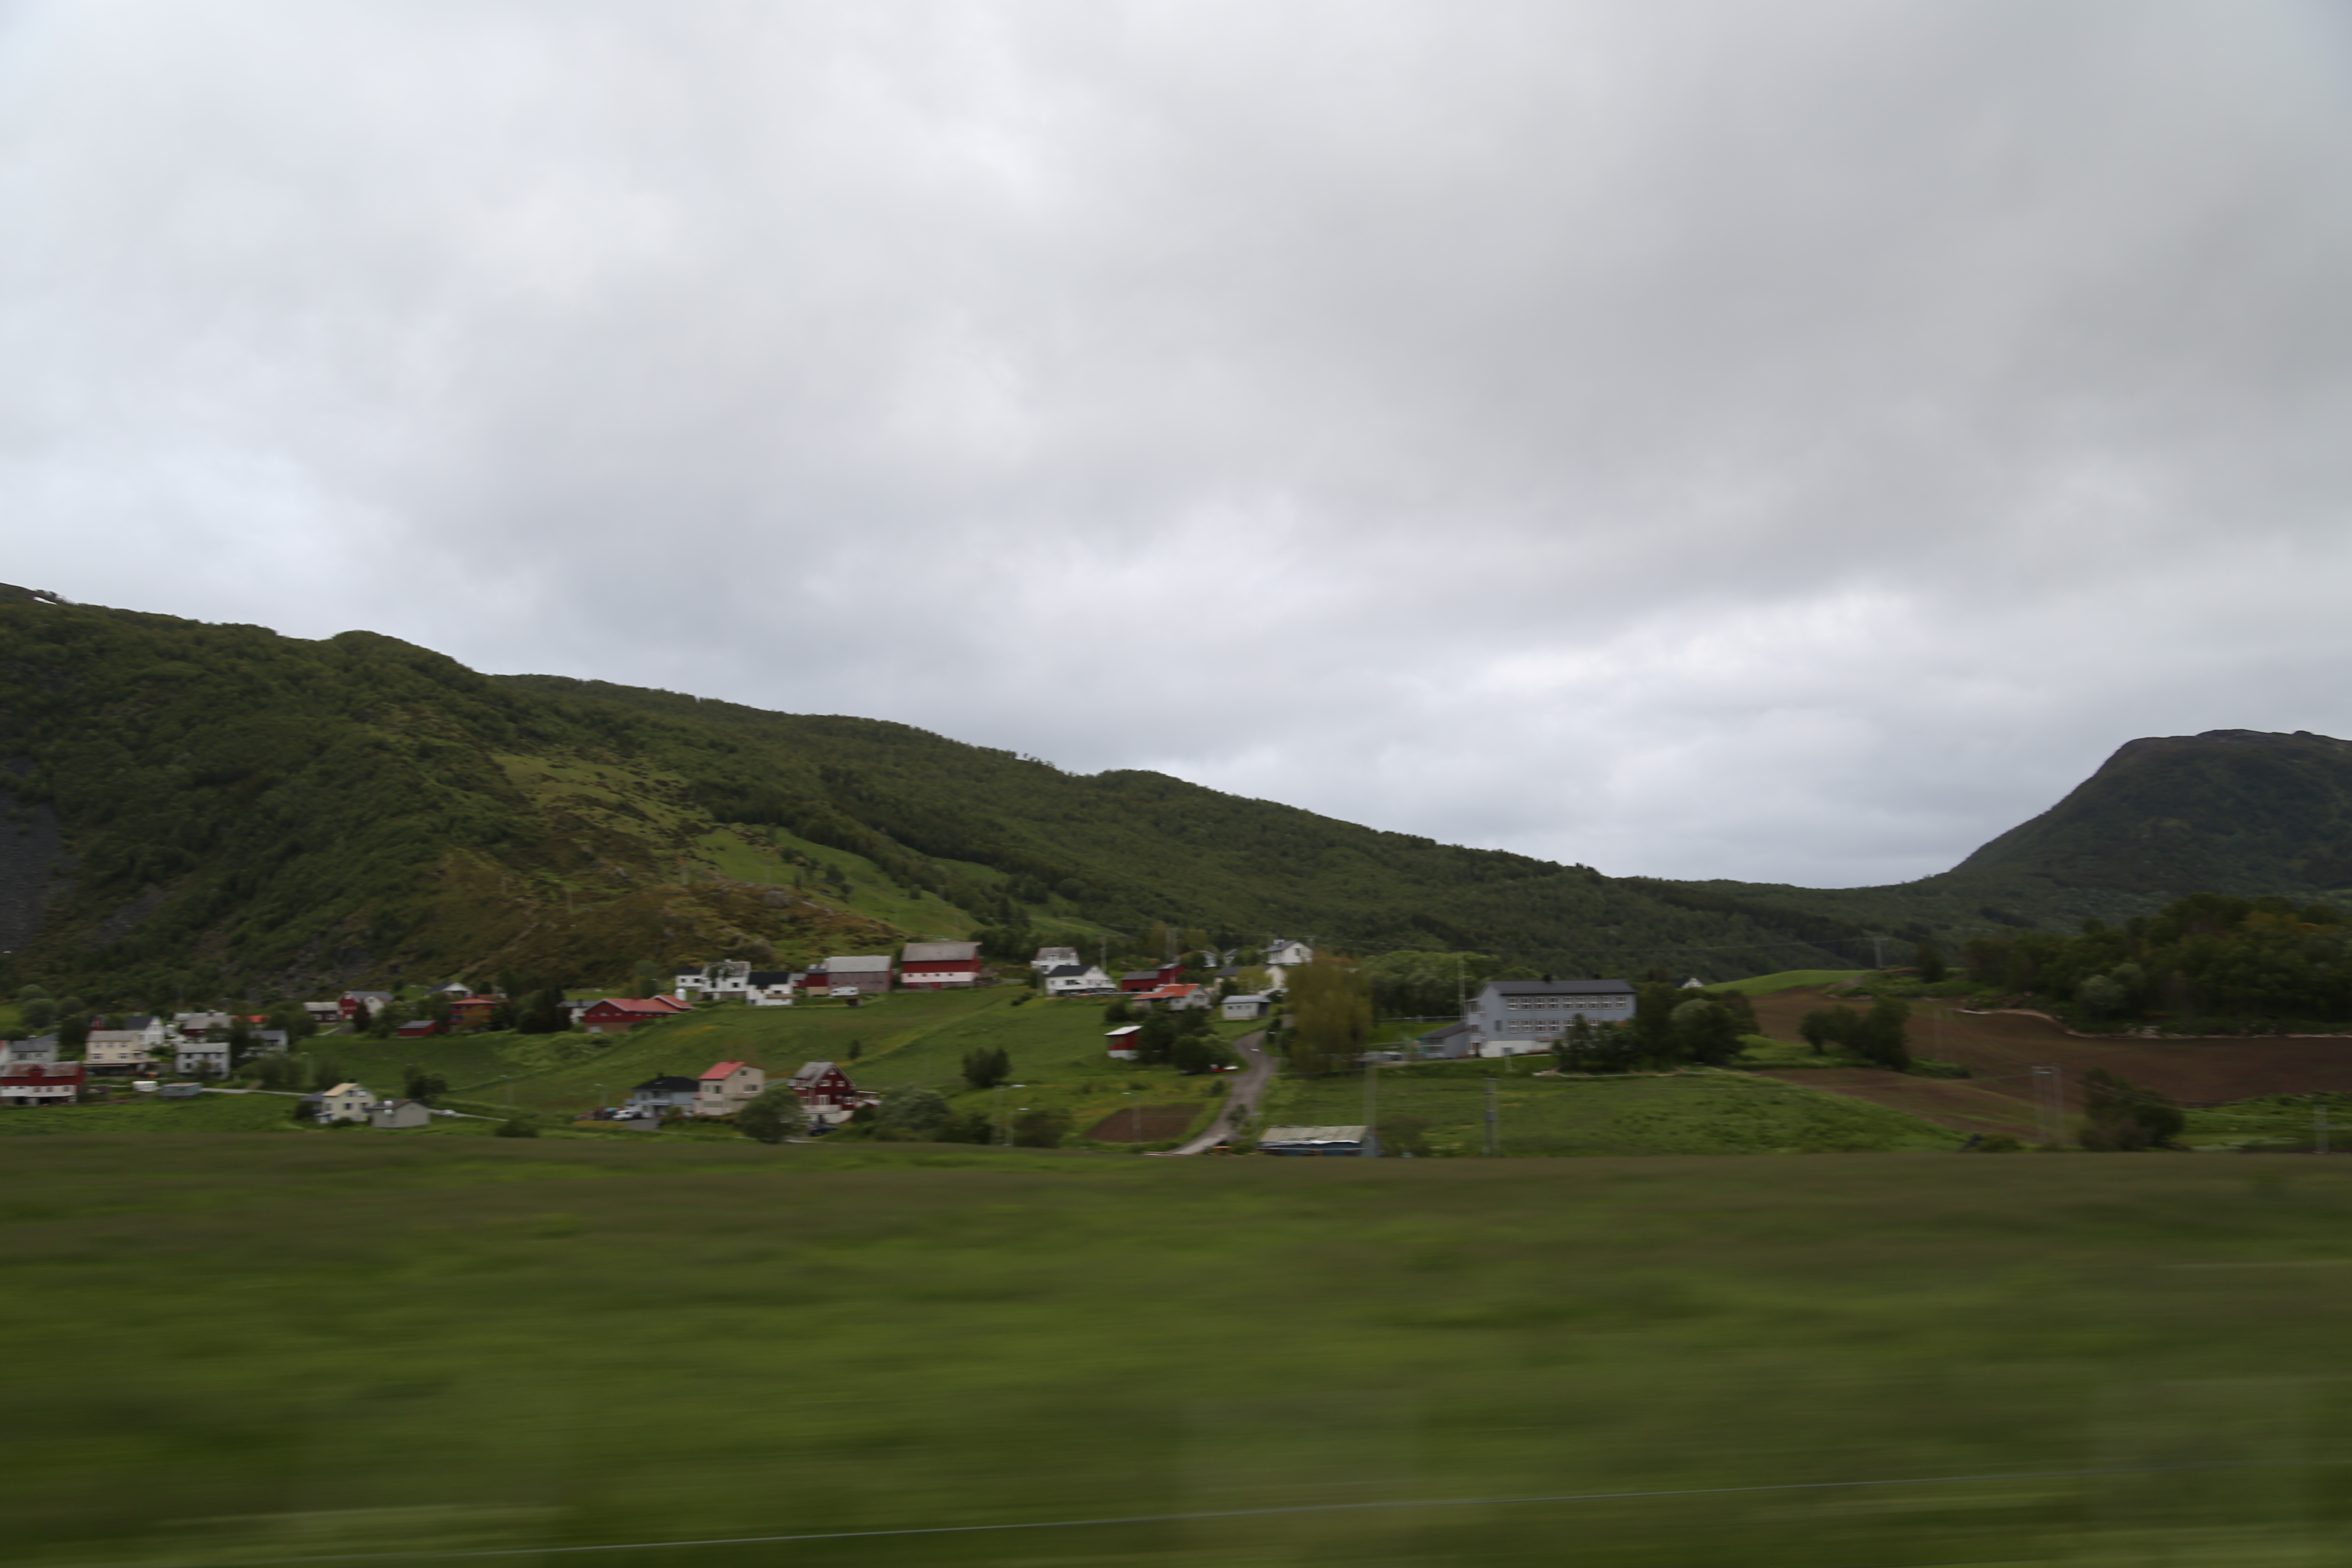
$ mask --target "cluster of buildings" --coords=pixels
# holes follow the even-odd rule
[[[634,1087],[625,1104],[612,1112],[612,1119],[651,1126],[670,1116],[720,1118],[733,1115],[769,1087],[763,1068],[749,1063],[730,1059],[717,1063],[697,1077],[665,1075],[650,1079]],[[783,1080],[798,1099],[812,1125],[834,1126],[847,1120],[858,1106],[879,1101],[877,1094],[857,1089],[838,1064],[813,1060]]]

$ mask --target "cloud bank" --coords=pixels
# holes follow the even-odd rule
[[[883,716],[1085,769],[1139,765],[1381,826],[1633,872],[1851,885],[1927,874],[2051,802],[2126,738],[2226,727],[2352,731],[2342,586],[2352,580],[2352,31],[2322,5],[1381,4],[757,5],[131,4],[0,9],[0,478],[9,578],[83,598],[320,636],[367,626],[499,670],[572,673],[792,710]]]

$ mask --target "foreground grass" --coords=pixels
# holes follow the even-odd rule
[[[2352,1509],[2333,1464],[2352,1390],[2336,1379],[2352,1173],[2318,1161],[2066,1156],[1519,1162],[1179,1162],[1016,1152],[319,1137],[23,1139],[0,1148],[0,1318],[21,1350],[10,1385],[9,1561],[147,1564],[677,1541],[1459,1498],[1674,1491],[1983,1475],[1969,1482],[1141,1522],[1043,1531],[608,1552],[600,1561],[712,1564],[1505,1563],[1634,1565],[2317,1562]]]
[[[1380,1119],[1412,1117],[1427,1121],[1430,1151],[1440,1156],[1475,1155],[1484,1151],[1487,1084],[1492,1081],[1503,1152],[1508,1155],[1551,1155],[1781,1153],[1955,1149],[1960,1135],[1920,1119],[1857,1100],[1740,1073],[1696,1069],[1675,1074],[1592,1078],[1535,1076],[1537,1058],[1517,1060],[1430,1063],[1383,1068],[1375,1090]],[[1366,1085],[1360,1077],[1315,1080],[1280,1079],[1270,1092],[1263,1116],[1266,1124],[1353,1124],[1366,1120]]]

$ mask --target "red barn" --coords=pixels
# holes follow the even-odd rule
[[[982,976],[979,943],[969,942],[911,942],[906,946],[898,967],[898,984],[907,988],[971,987],[979,984]]]
[[[79,1100],[85,1081],[85,1068],[83,1063],[11,1062],[0,1067],[0,1103],[17,1106],[73,1103]]]
[[[589,1032],[617,1034],[641,1024],[674,1016],[685,1009],[667,997],[649,998],[605,998],[592,1004],[578,1015],[582,1026]]]
[[[835,1109],[851,1104],[858,1095],[855,1086],[839,1067],[832,1062],[808,1062],[787,1080],[803,1105],[813,1109]]]

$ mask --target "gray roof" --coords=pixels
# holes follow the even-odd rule
[[[1621,979],[1603,980],[1530,981],[1489,981],[1485,989],[1498,994],[1510,995],[1544,994],[1633,994],[1635,988],[1630,982]]]
[[[1469,1031],[1470,1026],[1467,1022],[1458,1021],[1444,1026],[1419,1037],[1424,1041],[1444,1039],[1458,1034]]]
[[[1258,1140],[1262,1147],[1268,1144],[1316,1144],[1339,1142],[1361,1142],[1369,1131],[1365,1125],[1304,1126],[1268,1127]]]
[[[978,960],[981,944],[973,942],[933,942],[908,943],[904,949],[901,962],[949,962]]]
[[[887,973],[894,966],[891,956],[885,955],[839,955],[827,957],[823,966],[827,973]]]
[[[812,1061],[806,1063],[791,1076],[787,1082],[793,1085],[815,1082],[830,1072],[835,1070],[835,1064],[830,1061]]]
[[[649,1079],[634,1087],[632,1094],[655,1093],[698,1093],[698,1079],[677,1075],[663,1075]]]

